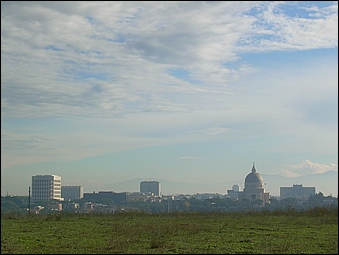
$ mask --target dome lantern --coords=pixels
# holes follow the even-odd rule
[[[254,166],[255,162],[253,162],[252,173],[256,173],[255,164]]]

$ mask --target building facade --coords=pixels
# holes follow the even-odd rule
[[[299,186],[299,184],[297,185],[293,185],[293,187],[280,187],[280,199],[291,198],[295,198],[299,200],[307,200],[311,195],[315,195],[316,191],[315,192],[315,187],[302,187],[301,183]]]
[[[83,187],[81,186],[61,186],[61,197],[66,201],[78,200],[83,198]]]
[[[128,196],[127,192],[118,193],[111,191],[99,191],[97,194],[96,192],[90,193],[84,193],[84,195],[83,199],[87,201],[96,202],[99,200],[104,199],[109,199],[113,201],[115,202],[113,203],[120,203],[128,201]]]
[[[239,200],[239,195],[241,194],[240,190],[240,186],[238,185],[233,185],[232,188],[232,190],[227,190],[227,196],[232,199],[235,200]]]
[[[63,200],[61,194],[61,177],[56,175],[34,175],[36,176],[32,176],[32,200],[33,202],[44,201],[50,201],[57,200],[61,201]]]
[[[154,196],[160,197],[161,195],[161,183],[157,181],[142,181],[140,184],[140,192],[143,193],[153,193]]]

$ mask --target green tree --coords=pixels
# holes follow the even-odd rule
[[[308,205],[311,207],[320,207],[324,205],[324,197],[322,192],[318,192],[320,193],[313,195],[309,197],[308,201]]]
[[[21,210],[19,206],[13,201],[9,200],[2,200],[1,203],[1,213],[14,212],[21,212]]]

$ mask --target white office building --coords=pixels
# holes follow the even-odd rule
[[[32,176],[32,200],[33,202],[44,201],[50,201],[57,200],[61,201],[63,200],[61,194],[61,177],[56,175],[34,175],[36,176]]]
[[[61,189],[61,197],[66,201],[78,200],[83,198],[83,187],[81,186],[62,186]]]
[[[154,195],[152,196],[156,196],[160,197],[161,195],[161,186],[160,182],[156,181],[142,181],[140,184],[140,192],[143,193],[151,193]]]

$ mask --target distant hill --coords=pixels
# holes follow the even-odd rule
[[[228,181],[217,183],[197,183],[175,182],[159,179],[154,179],[150,178],[146,179],[137,178],[121,182],[103,185],[100,190],[101,191],[130,192],[138,192],[140,188],[140,182],[146,180],[158,180],[161,184],[162,194],[166,195],[173,194],[185,194],[208,193],[213,193],[226,194],[228,189],[229,191],[235,183],[240,186],[243,190],[245,175],[244,179],[235,181]],[[332,196],[338,196],[338,172],[333,171],[329,171],[321,174],[314,174],[306,175],[301,177],[291,178],[278,175],[262,174],[265,183],[265,190],[274,196],[280,196],[280,187],[291,187],[295,184],[301,184],[305,187],[316,187],[316,193],[321,192],[326,196],[332,194]]]

